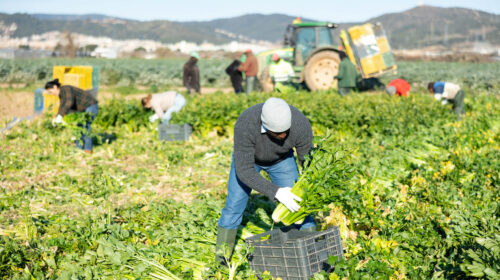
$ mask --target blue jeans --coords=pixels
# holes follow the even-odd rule
[[[179,93],[177,93],[175,98],[173,106],[168,109],[167,110],[163,115],[161,121],[163,123],[164,123],[168,124],[172,116],[172,113],[180,111],[185,105],[186,103],[184,96]]]
[[[248,201],[251,190],[251,188],[242,183],[237,177],[234,164],[234,155],[233,158],[228,182],[228,193],[225,206],[222,211],[222,214],[219,220],[218,225],[223,228],[228,229],[237,229],[242,221],[242,217]],[[258,173],[262,170],[266,171],[274,184],[280,187],[292,187],[298,178],[298,170],[292,150],[287,157],[281,161],[271,166],[262,166],[255,163],[255,168]],[[299,229],[306,229],[315,226],[313,219],[309,216],[307,216]]]
[[[76,147],[82,149],[92,151],[93,146],[92,137],[89,135],[91,131],[91,125],[96,116],[98,112],[98,107],[97,103],[95,104],[90,106],[85,109],[85,113],[91,113],[92,117],[91,121],[86,122],[85,127],[87,129],[87,133],[86,134],[82,134],[81,139],[81,140],[76,140],[75,143]],[[81,141],[83,142],[83,147],[80,142]]]

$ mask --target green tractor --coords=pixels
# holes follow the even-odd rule
[[[387,72],[396,70],[395,61],[389,59],[392,55],[385,32],[380,24],[366,24],[349,28],[348,32],[342,31],[339,41],[332,32],[338,26],[330,22],[302,22],[295,20],[293,24],[288,25],[284,40],[284,48],[266,51],[258,54],[257,58],[259,66],[259,81],[262,91],[273,91],[273,85],[269,73],[272,53],[278,53],[280,57],[291,62],[296,76],[292,82],[296,84],[305,84],[309,90],[313,91],[337,88],[337,81],[333,77],[337,75],[340,62],[339,51],[339,45],[345,50],[349,58],[357,67],[363,78],[375,77]]]

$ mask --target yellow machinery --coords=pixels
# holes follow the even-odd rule
[[[396,73],[397,67],[385,32],[380,23],[373,24],[367,23],[367,24],[350,27],[347,31],[342,30],[340,34],[346,53],[353,64],[357,65],[359,70],[364,78],[375,77],[385,73],[392,72]]]

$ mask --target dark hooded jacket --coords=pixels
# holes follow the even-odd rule
[[[231,82],[234,89],[237,93],[241,92],[243,90],[242,87],[242,83],[243,79],[242,76],[242,72],[238,70],[238,68],[241,63],[239,60],[234,60],[225,70],[226,72],[230,77]]]
[[[197,64],[197,59],[193,57],[192,57],[184,64],[183,69],[183,85],[188,88],[190,89],[194,89],[195,91],[199,93],[200,91],[200,85],[199,70]]]

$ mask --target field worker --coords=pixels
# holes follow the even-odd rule
[[[245,52],[246,58],[245,62],[241,63],[241,64],[238,68],[239,71],[244,72],[246,77],[245,84],[245,91],[247,94],[253,91],[254,91],[254,87],[256,82],[256,76],[258,72],[258,65],[257,60],[250,49],[247,49]]]
[[[162,123],[168,124],[172,116],[172,113],[180,111],[185,105],[186,101],[183,95],[175,91],[168,91],[163,93],[151,94],[141,99],[141,102],[144,108],[151,108],[155,113],[149,117],[149,121],[154,122],[158,119],[160,119]]]
[[[274,88],[276,90],[285,85],[289,85],[291,79],[295,74],[291,64],[280,57],[278,53],[274,53],[272,56],[272,61],[273,61],[269,67],[269,74],[273,82]]]
[[[386,87],[386,91],[390,96],[394,96],[395,95],[400,96],[407,97],[409,92],[410,92],[411,86],[406,80],[399,78],[391,81]]]
[[[428,90],[433,93],[436,100],[442,100],[442,104],[444,105],[450,102],[453,104],[453,110],[458,117],[465,114],[464,101],[465,92],[461,89],[459,85],[453,83],[447,82],[438,81],[436,82],[432,82],[428,84]]]
[[[53,121],[53,123],[63,123],[63,117],[71,111],[90,113],[92,117],[85,125],[87,132],[86,134],[82,134],[81,139],[76,141],[75,142],[76,147],[84,150],[84,152],[91,154],[93,146],[92,139],[89,135],[91,129],[91,125],[98,112],[98,103],[92,94],[79,88],[69,85],[65,85],[61,86],[58,79],[46,83],[45,88],[48,92],[48,93],[59,96],[60,104],[57,116]],[[79,141],[83,141],[83,146]]]
[[[236,94],[238,94],[242,92],[242,80],[243,82],[242,72],[238,69],[239,65],[240,67],[242,55],[241,52],[236,54],[234,61],[225,69],[225,71],[230,77],[231,83]]]
[[[193,90],[197,93],[200,93],[200,85],[199,70],[197,64],[197,63],[200,58],[199,54],[196,52],[192,52],[188,61],[184,64],[183,69],[183,85],[186,87],[188,94],[191,94],[191,90]]]
[[[300,209],[298,203],[301,199],[292,193],[291,189],[298,178],[298,170],[293,149],[296,149],[298,160],[301,165],[304,161],[304,156],[311,150],[313,135],[309,120],[297,109],[289,105],[282,99],[272,97],[265,102],[253,106],[242,112],[234,126],[234,148],[231,167],[228,182],[228,190],[226,202],[218,223],[218,232],[216,246],[216,262],[224,263],[224,259],[221,251],[226,243],[231,253],[235,245],[237,229],[242,220],[242,216],[247,204],[252,189],[268,197],[272,200],[282,202],[290,211],[294,212]],[[315,231],[315,222],[308,215],[300,227],[300,230]],[[260,174],[261,169],[269,175],[271,182],[263,178]]]
[[[341,60],[341,64],[340,62],[339,67],[338,74],[334,78],[338,80],[338,93],[342,96],[344,96],[351,93],[351,92],[356,86],[356,82],[359,75],[358,74],[356,68],[352,63],[347,56],[345,52],[338,52]]]

